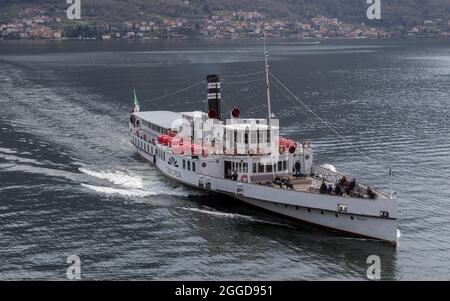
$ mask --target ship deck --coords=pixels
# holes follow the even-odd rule
[[[317,176],[305,176],[297,177],[290,175],[283,177],[287,182],[289,184],[272,181],[255,181],[254,184],[261,185],[270,186],[276,189],[288,189],[301,192],[314,193],[319,194],[321,185],[323,180],[324,180],[327,187],[330,185],[332,186],[332,190],[322,194],[337,196],[335,192],[336,182],[328,179]],[[358,198],[363,198],[368,199],[370,198],[367,193],[367,186],[357,183],[354,189],[350,191],[346,192],[344,187],[342,189],[342,193],[341,197]],[[377,191],[373,191],[377,197],[386,197]]]

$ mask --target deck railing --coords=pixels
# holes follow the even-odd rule
[[[313,165],[312,172],[315,176],[320,176],[325,180],[329,182],[338,183],[345,175],[331,170],[321,166]],[[364,192],[367,192],[369,185],[366,184],[358,180],[357,183],[357,187]],[[387,198],[388,196],[380,191],[376,190],[372,187],[372,191],[376,194]]]

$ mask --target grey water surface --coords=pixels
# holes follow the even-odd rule
[[[244,117],[266,117],[266,109],[263,54],[261,41],[34,41],[30,42],[0,41],[0,279],[36,279],[65,280],[68,255],[80,255],[82,279],[201,280],[292,280],[367,279],[367,256],[377,254],[381,259],[383,280],[450,279],[450,40],[327,40],[316,43],[292,41],[269,41],[270,69],[309,108],[323,119],[326,124],[272,83],[272,110],[281,123],[282,133],[300,140],[310,139],[314,142],[316,163],[330,165],[384,191],[389,192],[388,168],[394,170],[393,185],[398,197],[400,241],[397,249],[380,242],[350,238],[288,221],[230,199],[201,193],[168,180],[138,157],[127,137],[127,121],[132,102],[132,89],[136,89],[145,110],[202,110],[205,106],[205,85],[199,84],[211,72],[222,76],[224,112],[238,105]],[[159,97],[192,85],[195,87],[164,98]]]

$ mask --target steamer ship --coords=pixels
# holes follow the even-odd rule
[[[384,241],[396,246],[397,242],[397,203],[395,199],[380,192],[356,181],[347,179],[344,175],[313,163],[313,144],[309,141],[299,142],[287,137],[280,136],[278,123],[271,117],[270,101],[269,68],[265,52],[268,116],[264,118],[240,118],[240,109],[234,108],[227,119],[221,108],[221,85],[219,75],[213,74],[207,76],[207,107],[202,111],[183,112],[161,111],[140,111],[139,106],[135,106],[129,120],[129,129],[130,139],[140,156],[152,164],[165,176],[182,184],[205,191],[219,193],[285,217],[324,228],[347,235]]]

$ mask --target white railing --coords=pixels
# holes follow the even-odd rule
[[[325,180],[329,182],[338,183],[345,175],[338,172],[336,172],[321,166],[313,165],[312,172],[315,176],[320,176]],[[357,181],[357,187],[366,191],[368,187],[371,187],[373,192],[376,194],[380,195],[387,198],[388,196],[385,194],[364,183],[360,181]]]

